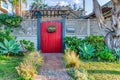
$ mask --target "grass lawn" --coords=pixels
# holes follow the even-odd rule
[[[18,65],[22,60],[22,57],[12,57],[0,56],[0,80],[17,80],[18,75],[17,74],[16,70],[15,69],[16,65],[17,67]]]
[[[83,62],[82,64],[82,68],[83,67],[87,70],[89,75],[91,75],[95,77],[95,80],[120,80],[120,63],[113,62],[109,63],[111,62]]]

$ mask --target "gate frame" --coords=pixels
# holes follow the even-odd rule
[[[41,12],[37,11],[36,10],[35,14],[37,18],[37,50],[40,51],[41,47],[41,37],[40,33],[41,29],[41,24],[40,26],[41,22],[41,16],[42,16]],[[64,53],[65,45],[64,41],[65,35],[65,22],[66,16],[64,15],[62,15],[62,20],[57,20],[54,22],[61,22],[62,24],[62,53]]]

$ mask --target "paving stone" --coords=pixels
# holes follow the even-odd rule
[[[65,68],[64,67],[62,57],[62,53],[58,53],[60,54],[56,53],[48,54],[50,53],[46,54],[48,53],[44,54],[43,55],[44,59],[44,63],[39,72],[39,74],[36,78],[35,80],[69,80],[70,78],[70,77],[67,73]]]

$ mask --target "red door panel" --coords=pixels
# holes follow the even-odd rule
[[[44,22],[42,23],[41,24],[41,34],[40,32],[41,38],[41,51],[44,53],[58,53],[62,52],[62,24],[59,22]],[[54,25],[56,27],[56,31],[52,33],[48,33],[47,30],[48,26],[51,26],[49,25]]]

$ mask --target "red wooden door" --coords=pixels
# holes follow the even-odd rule
[[[41,34],[40,32],[41,38],[41,51],[44,53],[58,53],[62,52],[62,24],[59,22],[42,22],[41,25]],[[49,33],[47,30],[50,25],[54,25],[56,27],[56,31],[52,33]]]

